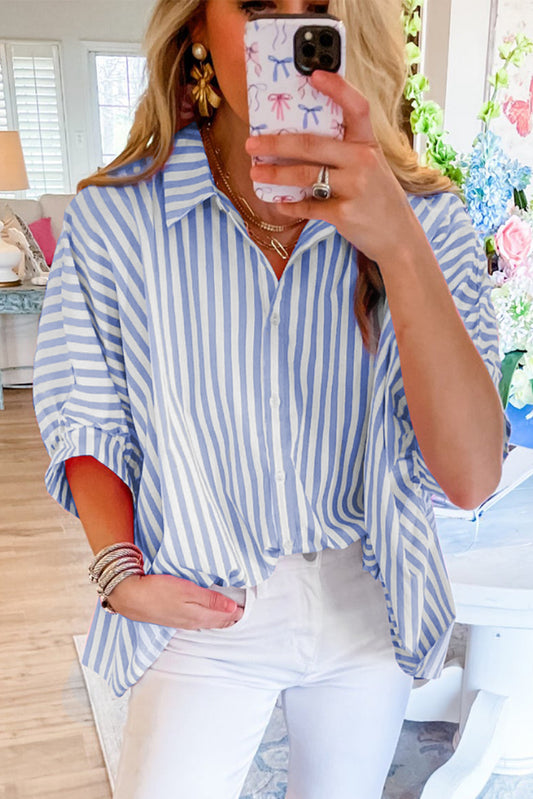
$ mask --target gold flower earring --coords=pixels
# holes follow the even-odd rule
[[[219,107],[221,103],[221,98],[210,84],[215,75],[214,71],[210,63],[205,61],[208,54],[204,45],[200,43],[194,43],[192,46],[192,53],[199,63],[198,65],[194,65],[190,74],[194,81],[191,92],[194,103],[198,106],[199,113],[203,117],[210,117],[215,109]]]

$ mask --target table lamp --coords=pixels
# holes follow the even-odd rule
[[[26,189],[29,185],[18,131],[0,131],[0,191],[16,191]],[[22,255],[21,250],[14,245],[9,243],[2,238],[3,224],[0,220],[0,286],[12,286],[21,282],[13,269],[20,262]]]

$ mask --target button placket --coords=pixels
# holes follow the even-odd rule
[[[280,410],[281,402],[279,380],[279,336],[281,316],[278,310],[274,310],[270,316],[271,328],[271,345],[270,349],[271,355],[271,373],[270,377],[271,393],[269,400],[270,405],[273,436],[273,475],[275,484],[283,547],[286,552],[292,552],[292,543],[289,526],[285,485],[286,477],[284,466]]]

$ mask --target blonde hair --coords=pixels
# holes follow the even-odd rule
[[[447,191],[457,192],[455,185],[437,170],[421,166],[403,127],[403,93],[407,75],[404,34],[401,23],[402,0],[331,0],[328,11],[345,22],[347,34],[347,78],[368,100],[374,133],[394,174],[405,191],[418,195],[427,195]],[[144,39],[148,85],[139,102],[125,149],[113,161],[79,183],[78,190],[86,186],[126,185],[148,179],[163,168],[173,149],[175,133],[189,120],[184,117],[188,104],[189,73],[192,66],[190,25],[202,15],[206,0],[157,0]],[[354,297],[354,308],[366,346],[372,346],[372,312],[385,290],[377,265],[358,252],[359,274]],[[118,168],[141,159],[147,159],[146,169],[134,175],[112,175]]]

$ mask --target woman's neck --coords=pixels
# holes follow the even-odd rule
[[[212,138],[220,154],[220,159],[227,174],[233,191],[238,196],[243,197],[246,202],[257,216],[264,222],[275,225],[282,225],[291,221],[289,217],[282,214],[274,204],[261,201],[254,192],[252,183],[249,173],[251,165],[251,160],[245,149],[245,143],[249,135],[248,124],[238,117],[227,104],[223,103],[217,112],[211,127]]]

